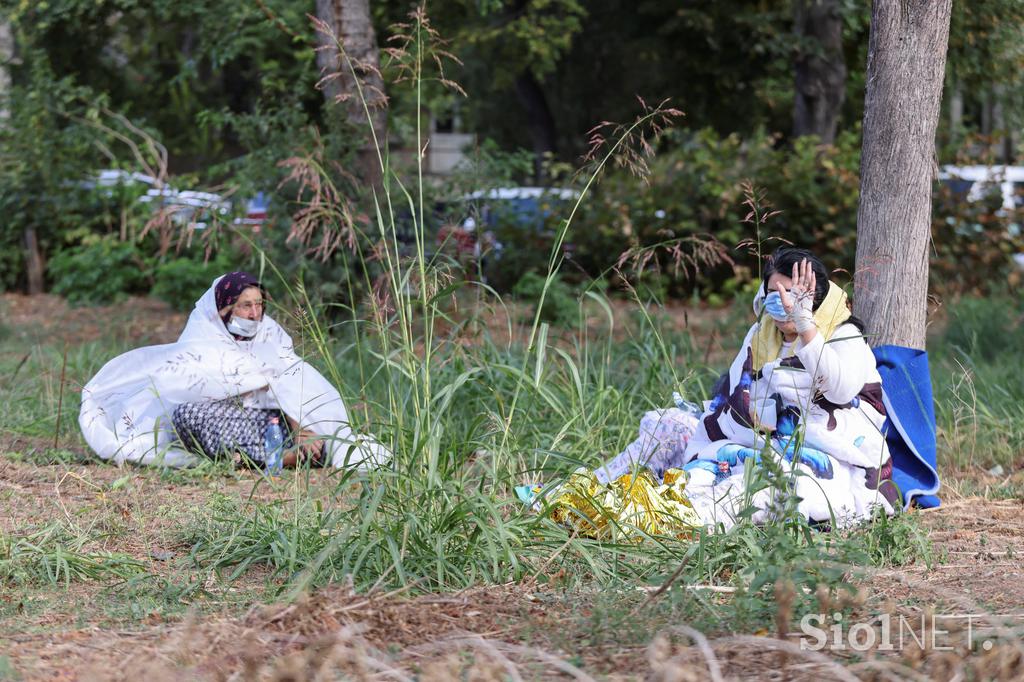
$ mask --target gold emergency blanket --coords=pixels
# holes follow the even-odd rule
[[[548,499],[550,514],[553,519],[576,530],[582,535],[599,539],[622,538],[640,540],[649,535],[666,535],[681,538],[690,537],[703,523],[684,493],[689,474],[679,469],[670,469],[666,472],[663,483],[659,485],[650,470],[642,469],[635,474],[626,474],[606,485],[600,483],[592,471],[582,468],[572,474]]]

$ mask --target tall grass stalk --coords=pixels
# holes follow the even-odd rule
[[[329,198],[302,207],[336,233],[352,229],[357,249],[340,248],[334,256],[356,265],[369,300],[328,311],[348,318],[339,328],[329,328],[303,281],[290,279],[268,256],[259,261],[299,312],[287,321],[289,306],[278,306],[309,359],[341,390],[357,428],[372,432],[395,453],[391,465],[370,471],[294,472],[275,481],[259,480],[255,485],[273,485],[283,493],[275,502],[254,494],[243,500],[219,497],[198,511],[182,534],[198,564],[236,578],[255,564],[268,565],[293,593],[325,582],[351,579],[360,590],[379,585],[436,591],[529,578],[564,581],[568,585],[658,583],[679,566],[682,580],[706,583],[730,582],[756,594],[783,568],[853,555],[836,552],[836,541],[795,522],[763,525],[741,524],[730,534],[699,533],[692,539],[647,536],[643,542],[590,540],[523,508],[511,492],[515,484],[553,479],[580,466],[594,467],[634,437],[638,416],[680,388],[690,395],[704,395],[705,370],[678,372],[680,360],[692,370],[704,364],[688,330],[676,331],[641,306],[641,331],[635,338],[616,340],[616,321],[608,301],[595,291],[586,291],[582,301],[602,312],[604,322],[595,339],[582,304],[574,336],[560,335],[539,314],[561,265],[562,251],[579,208],[609,162],[617,161],[648,129],[662,126],[673,110],[655,106],[625,128],[594,159],[580,195],[557,231],[538,305],[521,344],[508,323],[509,342],[497,343],[485,325],[478,338],[463,344],[463,325],[451,312],[464,288],[472,288],[478,308],[467,312],[470,319],[485,305],[506,305],[480,282],[464,282],[451,262],[428,254],[423,157],[417,155],[414,187],[404,184],[371,124],[368,135],[374,142],[383,181],[372,191],[373,221],[365,233],[354,220],[322,157],[302,155],[300,193]],[[417,150],[424,149],[421,106],[434,35],[421,10],[414,13],[404,48],[393,53],[411,75],[417,106]],[[69,375],[83,382],[97,369],[95,351],[75,350],[69,356]],[[410,257],[399,248],[398,206],[409,208],[415,250]],[[45,432],[56,421],[41,408],[18,416],[17,427]],[[345,66],[353,74],[368,122],[371,118],[356,66],[339,45]],[[60,401],[50,379],[36,377],[47,407]],[[32,369],[55,364],[56,349],[34,354]],[[730,338],[742,338],[740,328],[724,330]],[[807,580],[831,578],[809,570]]]
[[[684,545],[672,539],[658,539],[652,549],[575,539],[566,528],[526,512],[512,495],[512,486],[526,479],[558,473],[603,456],[609,421],[620,434],[636,415],[629,371],[611,377],[612,336],[595,351],[590,347],[583,317],[577,344],[564,349],[535,314],[524,349],[514,343],[503,349],[485,335],[470,346],[452,343],[460,328],[447,312],[465,285],[487,294],[483,284],[456,282],[450,263],[428,256],[423,157],[417,156],[413,191],[403,184],[371,127],[384,182],[373,190],[375,238],[360,233],[358,242],[377,244],[370,255],[360,248],[342,255],[357,261],[371,295],[364,310],[355,304],[348,310],[353,343],[337,348],[338,337],[324,327],[301,282],[289,282],[268,258],[268,264],[288,296],[304,311],[295,320],[302,344],[312,349],[315,361],[346,397],[363,395],[379,423],[366,425],[396,453],[390,466],[360,474],[339,472],[318,481],[301,472],[271,485],[290,486],[287,502],[218,503],[198,516],[188,535],[196,560],[236,575],[254,562],[267,563],[294,584],[302,586],[352,576],[358,585],[414,585],[422,589],[447,589],[483,582],[503,582],[570,565],[579,577],[649,577],[657,564],[683,556]],[[417,149],[424,149],[421,105],[425,63],[432,60],[434,34],[423,11],[415,11],[402,49],[392,52],[411,76],[417,104]],[[562,243],[584,196],[605,166],[640,129],[668,114],[657,107],[636,120],[596,163],[579,199],[557,232],[541,302],[558,270]],[[412,216],[415,252],[408,258],[399,250],[395,203],[405,203]],[[308,172],[318,174],[330,197],[338,195],[322,163],[310,157]],[[357,82],[357,91],[370,121],[356,67],[339,44],[344,64]],[[620,361],[643,365],[645,349],[637,343]],[[322,206],[322,216],[342,215],[344,211]],[[589,296],[605,309],[610,326],[614,320],[605,301]],[[671,363],[655,377],[672,376]]]

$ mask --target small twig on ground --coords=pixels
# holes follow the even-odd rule
[[[548,566],[552,563],[554,559],[558,557],[573,540],[577,538],[578,534],[578,530],[573,530],[572,534],[560,548],[549,557],[545,561],[526,581],[535,581],[542,572],[546,570]]]
[[[18,375],[18,374],[29,358],[32,353],[26,353],[19,362],[9,380],[12,385],[14,382]]]
[[[22,486],[16,483],[10,482],[0,479],[0,486],[14,490],[19,491],[23,491],[26,489]]]
[[[653,592],[649,595],[647,599],[638,606],[634,608],[630,615],[634,615],[645,608],[669,589],[687,567],[690,555],[688,554],[680,561],[679,565],[667,579]]]
[[[729,594],[734,594],[738,589],[732,586],[710,585],[698,585],[686,585],[684,589],[695,592],[702,591]],[[664,586],[639,586],[640,589],[649,592],[656,592]]]

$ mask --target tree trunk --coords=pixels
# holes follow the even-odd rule
[[[11,85],[11,77],[9,71],[9,65],[13,59],[15,52],[14,37],[9,22],[0,21],[0,122],[7,119],[9,115],[7,108],[7,98]]]
[[[993,105],[992,112],[993,155],[1003,164],[1011,164],[1013,159],[1013,151],[1009,126],[1007,126],[1004,107],[1006,96],[1006,90],[1002,84],[997,83],[993,85],[992,96]]]
[[[960,81],[953,81],[948,90],[949,100],[949,113],[950,135],[951,139],[955,142],[959,140],[963,125],[964,104],[963,89]]]
[[[27,292],[29,295],[42,294],[44,290],[44,264],[36,233],[34,227],[26,227],[23,232]]]
[[[872,6],[863,133],[855,286],[855,313],[865,321],[871,345],[895,344],[924,350],[928,280],[928,253],[931,225],[932,181],[935,170],[934,145],[941,100],[952,0],[874,0]]]
[[[793,136],[817,135],[825,145],[834,142],[844,99],[847,73],[842,46],[842,19],[839,9],[839,0],[797,0],[794,4],[795,33],[800,43],[810,43],[809,47],[797,51],[794,61],[795,85]]]
[[[528,68],[518,75],[515,82],[516,92],[518,97],[526,112],[532,146],[535,156],[535,174],[538,181],[542,181],[543,171],[543,161],[546,154],[556,152],[557,129],[545,94],[533,73]]]
[[[334,37],[317,32],[317,43],[323,48],[317,52],[317,62],[323,77],[332,76],[323,82],[322,87],[328,106],[341,106],[346,123],[366,134],[358,146],[359,166],[364,178],[375,181],[380,178],[380,170],[373,136],[370,132],[364,101],[370,112],[369,119],[379,145],[385,145],[387,117],[383,80],[379,71],[379,52],[368,0],[316,0],[316,16],[333,31]],[[338,42],[351,62],[352,68],[338,49]]]

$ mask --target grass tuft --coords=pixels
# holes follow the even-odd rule
[[[72,582],[91,580],[98,581],[123,580],[144,572],[146,568],[143,563],[127,555],[107,552],[87,552],[84,547],[95,539],[72,534],[62,523],[54,523],[37,530],[22,534],[0,533],[0,581],[17,585],[35,584],[68,585]]]

